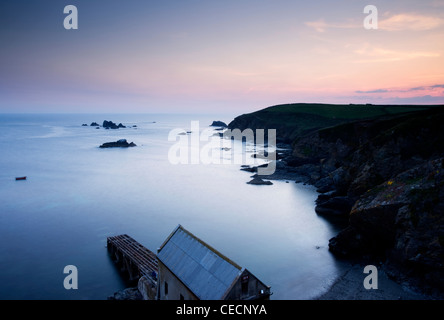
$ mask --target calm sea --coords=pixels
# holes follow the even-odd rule
[[[199,121],[202,130],[214,120],[231,121],[234,115],[208,116],[196,115],[126,114],[24,115],[2,114],[0,121],[0,299],[87,299],[102,300],[127,285],[109,257],[105,246],[107,237],[124,233],[128,234],[154,252],[179,223],[272,287],[273,299],[310,299],[324,292],[336,278],[343,267],[328,251],[328,241],[339,229],[315,214],[314,205],[317,194],[311,186],[276,180],[272,186],[249,186],[250,174],[240,170],[240,164],[171,164],[167,154],[175,142],[168,141],[168,134],[175,128],[191,129],[191,121]],[[78,270],[78,290],[65,290],[63,268],[68,265],[75,265]],[[109,130],[81,126],[94,121],[102,125],[104,119],[129,126],[125,129]],[[99,149],[101,143],[119,140],[134,142],[138,147],[125,149]],[[27,181],[14,181],[19,176],[27,176]]]

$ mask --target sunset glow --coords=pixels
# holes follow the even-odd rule
[[[70,4],[58,1],[19,1],[2,1],[0,5],[0,36],[2,47],[0,54],[0,112],[214,112],[227,111],[238,113],[251,111],[274,104],[295,102],[444,104],[444,2],[434,0],[420,1],[373,1],[379,12],[378,30],[366,30],[363,26],[365,1],[267,1],[263,0],[223,1],[75,1],[79,14],[79,30],[63,29],[63,6]]]

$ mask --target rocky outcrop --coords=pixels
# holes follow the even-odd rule
[[[444,292],[444,261],[444,202],[443,181],[444,131],[440,128],[444,118],[443,107],[430,110],[409,115],[386,117],[377,120],[361,121],[321,130],[311,135],[300,138],[295,142],[293,156],[310,164],[312,171],[319,174],[310,176],[310,182],[330,192],[318,199],[316,211],[321,214],[344,214],[349,220],[349,226],[330,241],[329,248],[335,254],[347,257],[371,256],[385,262],[392,275],[401,281],[406,279],[431,293]]]
[[[326,215],[330,216],[337,215],[341,216],[350,211],[353,205],[353,201],[349,197],[343,196],[331,196],[327,195],[323,201],[323,197],[319,197],[316,201],[317,205],[315,209],[316,213],[320,215]]]
[[[133,288],[126,288],[122,290],[116,292],[111,296],[108,297],[107,300],[121,300],[126,301],[131,300],[129,301],[138,300],[144,300],[144,298],[140,292],[139,291],[137,287]]]
[[[115,124],[114,122],[105,120],[106,121],[104,121],[102,126],[106,129],[113,129],[126,128],[126,126],[125,126],[121,123],[118,124],[120,125]]]
[[[345,256],[369,254],[374,256],[378,255],[385,260],[391,275],[400,280],[404,281],[408,278],[414,284],[423,288],[430,294],[442,294],[444,287],[444,157],[434,160],[428,161],[421,165],[401,173],[389,180],[369,190],[362,195],[351,210],[349,227],[330,240],[329,246],[332,252]]]
[[[247,182],[247,184],[256,185],[272,185],[274,184],[270,181],[266,181],[256,176],[257,177],[254,177],[251,181]]]
[[[134,147],[137,145],[133,143],[134,142],[128,143],[126,139],[121,139],[115,142],[108,142],[101,145],[100,148],[123,148]]]
[[[225,128],[229,127],[228,126],[227,124],[221,121],[213,121],[211,125],[210,126]]]

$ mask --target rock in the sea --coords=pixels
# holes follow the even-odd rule
[[[227,124],[221,121],[213,121],[213,123],[209,126],[220,127],[226,128],[228,127]]]
[[[274,184],[270,181],[266,181],[258,177],[254,177],[251,181],[247,182],[247,184],[258,185],[272,185]]]
[[[142,295],[139,291],[137,287],[135,288],[127,288],[114,293],[113,295],[108,297],[107,299],[110,300],[143,300],[143,296]]]
[[[87,126],[87,124],[82,124],[82,126]]]
[[[282,159],[282,155],[277,152],[273,152],[261,151],[257,153],[251,155],[252,158],[259,159],[274,160],[278,160]]]
[[[90,125],[90,126],[99,127],[99,124],[95,122],[92,122]]]
[[[255,166],[242,165],[240,170],[249,172],[253,173],[257,173],[258,172],[258,168],[265,168],[269,165],[267,164],[261,164],[263,165]],[[260,177],[255,176],[255,177],[260,178]]]
[[[242,166],[240,170],[252,173],[256,173],[257,171],[257,167],[251,167],[247,165],[248,166]]]
[[[126,139],[121,139],[115,142],[108,142],[101,145],[100,148],[112,148],[119,147],[121,148],[134,147],[137,145],[133,143],[134,142],[128,143]]]
[[[113,129],[126,128],[126,126],[125,126],[121,123],[118,125],[111,121],[109,121],[105,120],[103,123],[103,127],[106,129]]]

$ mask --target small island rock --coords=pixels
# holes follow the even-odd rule
[[[133,143],[134,142],[128,143],[126,139],[121,139],[115,142],[108,142],[101,145],[100,148],[113,148],[118,147],[123,148],[134,147],[137,145]]]
[[[247,182],[247,184],[258,185],[272,185],[274,184],[270,181],[266,181],[258,177],[253,178],[250,182]]]
[[[114,122],[105,120],[103,123],[103,127],[106,129],[113,129],[126,128],[126,126],[125,126],[121,123],[118,124],[120,125],[115,124]]]
[[[213,123],[209,126],[220,127],[226,128],[228,127],[227,124],[221,121],[213,121]]]

